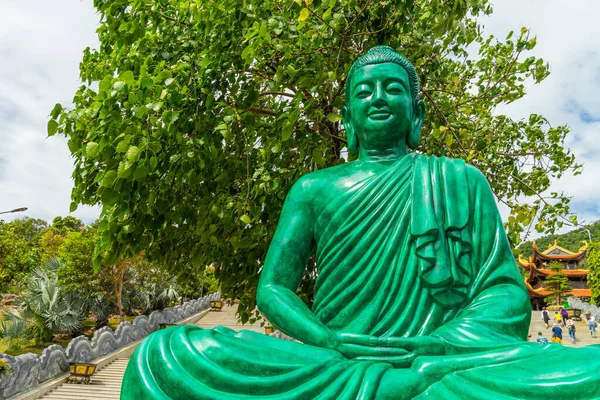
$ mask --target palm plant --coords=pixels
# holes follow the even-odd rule
[[[105,294],[100,294],[86,299],[86,303],[85,312],[86,315],[91,312],[95,315],[96,319],[96,329],[99,329],[104,326],[108,325],[108,319],[111,313],[114,312],[114,306],[107,298]]]
[[[64,293],[59,286],[55,272],[56,260],[50,260],[46,265],[48,271],[39,268],[34,270],[28,280],[26,290],[20,298],[19,303],[23,308],[24,319],[30,319],[34,321],[33,329],[35,338],[38,342],[50,338],[53,332],[66,332],[71,333],[80,329],[87,313],[86,301],[73,293]]]
[[[158,300],[162,301],[166,303],[177,302],[180,300],[180,296],[176,289],[176,283],[174,279],[163,291],[159,293],[158,298]]]
[[[11,310],[5,314],[0,322],[0,340],[4,340],[7,341],[7,350],[17,350],[23,347],[24,343],[28,338],[27,322],[17,310]]]

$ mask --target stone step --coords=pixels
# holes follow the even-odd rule
[[[107,395],[103,394],[99,394],[92,392],[67,393],[58,391],[54,391],[49,394],[41,398],[43,399],[56,400],[110,400],[112,399],[119,400],[120,394],[111,394]]]
[[[124,375],[125,371],[102,371],[98,373],[91,376],[93,377],[104,376],[120,376]]]
[[[120,393],[120,387],[112,387],[100,388],[96,386],[91,389],[84,390],[80,388],[70,388],[65,385],[55,392],[60,393],[71,394],[88,393],[93,393],[99,395],[111,395]]]

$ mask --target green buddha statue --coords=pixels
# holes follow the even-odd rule
[[[221,326],[208,331],[192,326],[174,327],[153,333],[140,345],[127,366],[121,399],[362,399],[537,399],[561,396],[582,399],[600,399],[600,347],[568,349],[554,343],[544,345],[526,342],[531,312],[527,292],[512,255],[492,193],[484,176],[475,168],[459,160],[415,153],[425,112],[414,67],[405,57],[386,46],[377,46],[357,60],[349,71],[345,87],[347,103],[342,112],[350,152],[359,152],[358,160],[304,175],[289,192],[261,274],[257,295],[258,307],[275,327],[300,342],[286,341],[249,331],[236,332]],[[317,276],[311,310],[295,294],[314,245],[316,249]]]

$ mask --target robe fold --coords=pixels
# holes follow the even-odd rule
[[[317,277],[312,311],[321,322],[334,331],[389,337],[435,336],[443,341],[444,353],[417,357],[408,368],[395,368],[389,363],[347,359],[336,351],[278,339],[249,331],[236,332],[222,327],[206,330],[191,326],[175,327],[153,333],[139,346],[128,365],[121,394],[121,399],[375,399],[381,385],[389,385],[389,377],[399,380],[397,399],[535,399],[556,396],[584,399],[600,399],[600,346],[590,346],[579,349],[566,349],[557,344],[542,345],[525,342],[531,314],[527,293],[511,252],[489,185],[480,172],[458,160],[408,154],[387,169],[357,182],[324,208],[317,217],[315,229]]]

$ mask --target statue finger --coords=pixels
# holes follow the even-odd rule
[[[392,357],[403,356],[409,353],[407,350],[398,348],[392,348],[374,347],[351,344],[342,344],[337,350],[345,356],[349,358],[354,358],[363,356],[376,357]]]
[[[369,346],[373,347],[378,346],[379,338],[370,335],[347,333],[337,333],[338,337],[341,343],[362,345],[363,346]]]
[[[412,352],[402,356],[387,357],[367,356],[356,357],[352,360],[360,361],[381,362],[390,364],[396,368],[406,368],[410,367],[412,362],[417,356],[414,352]]]

